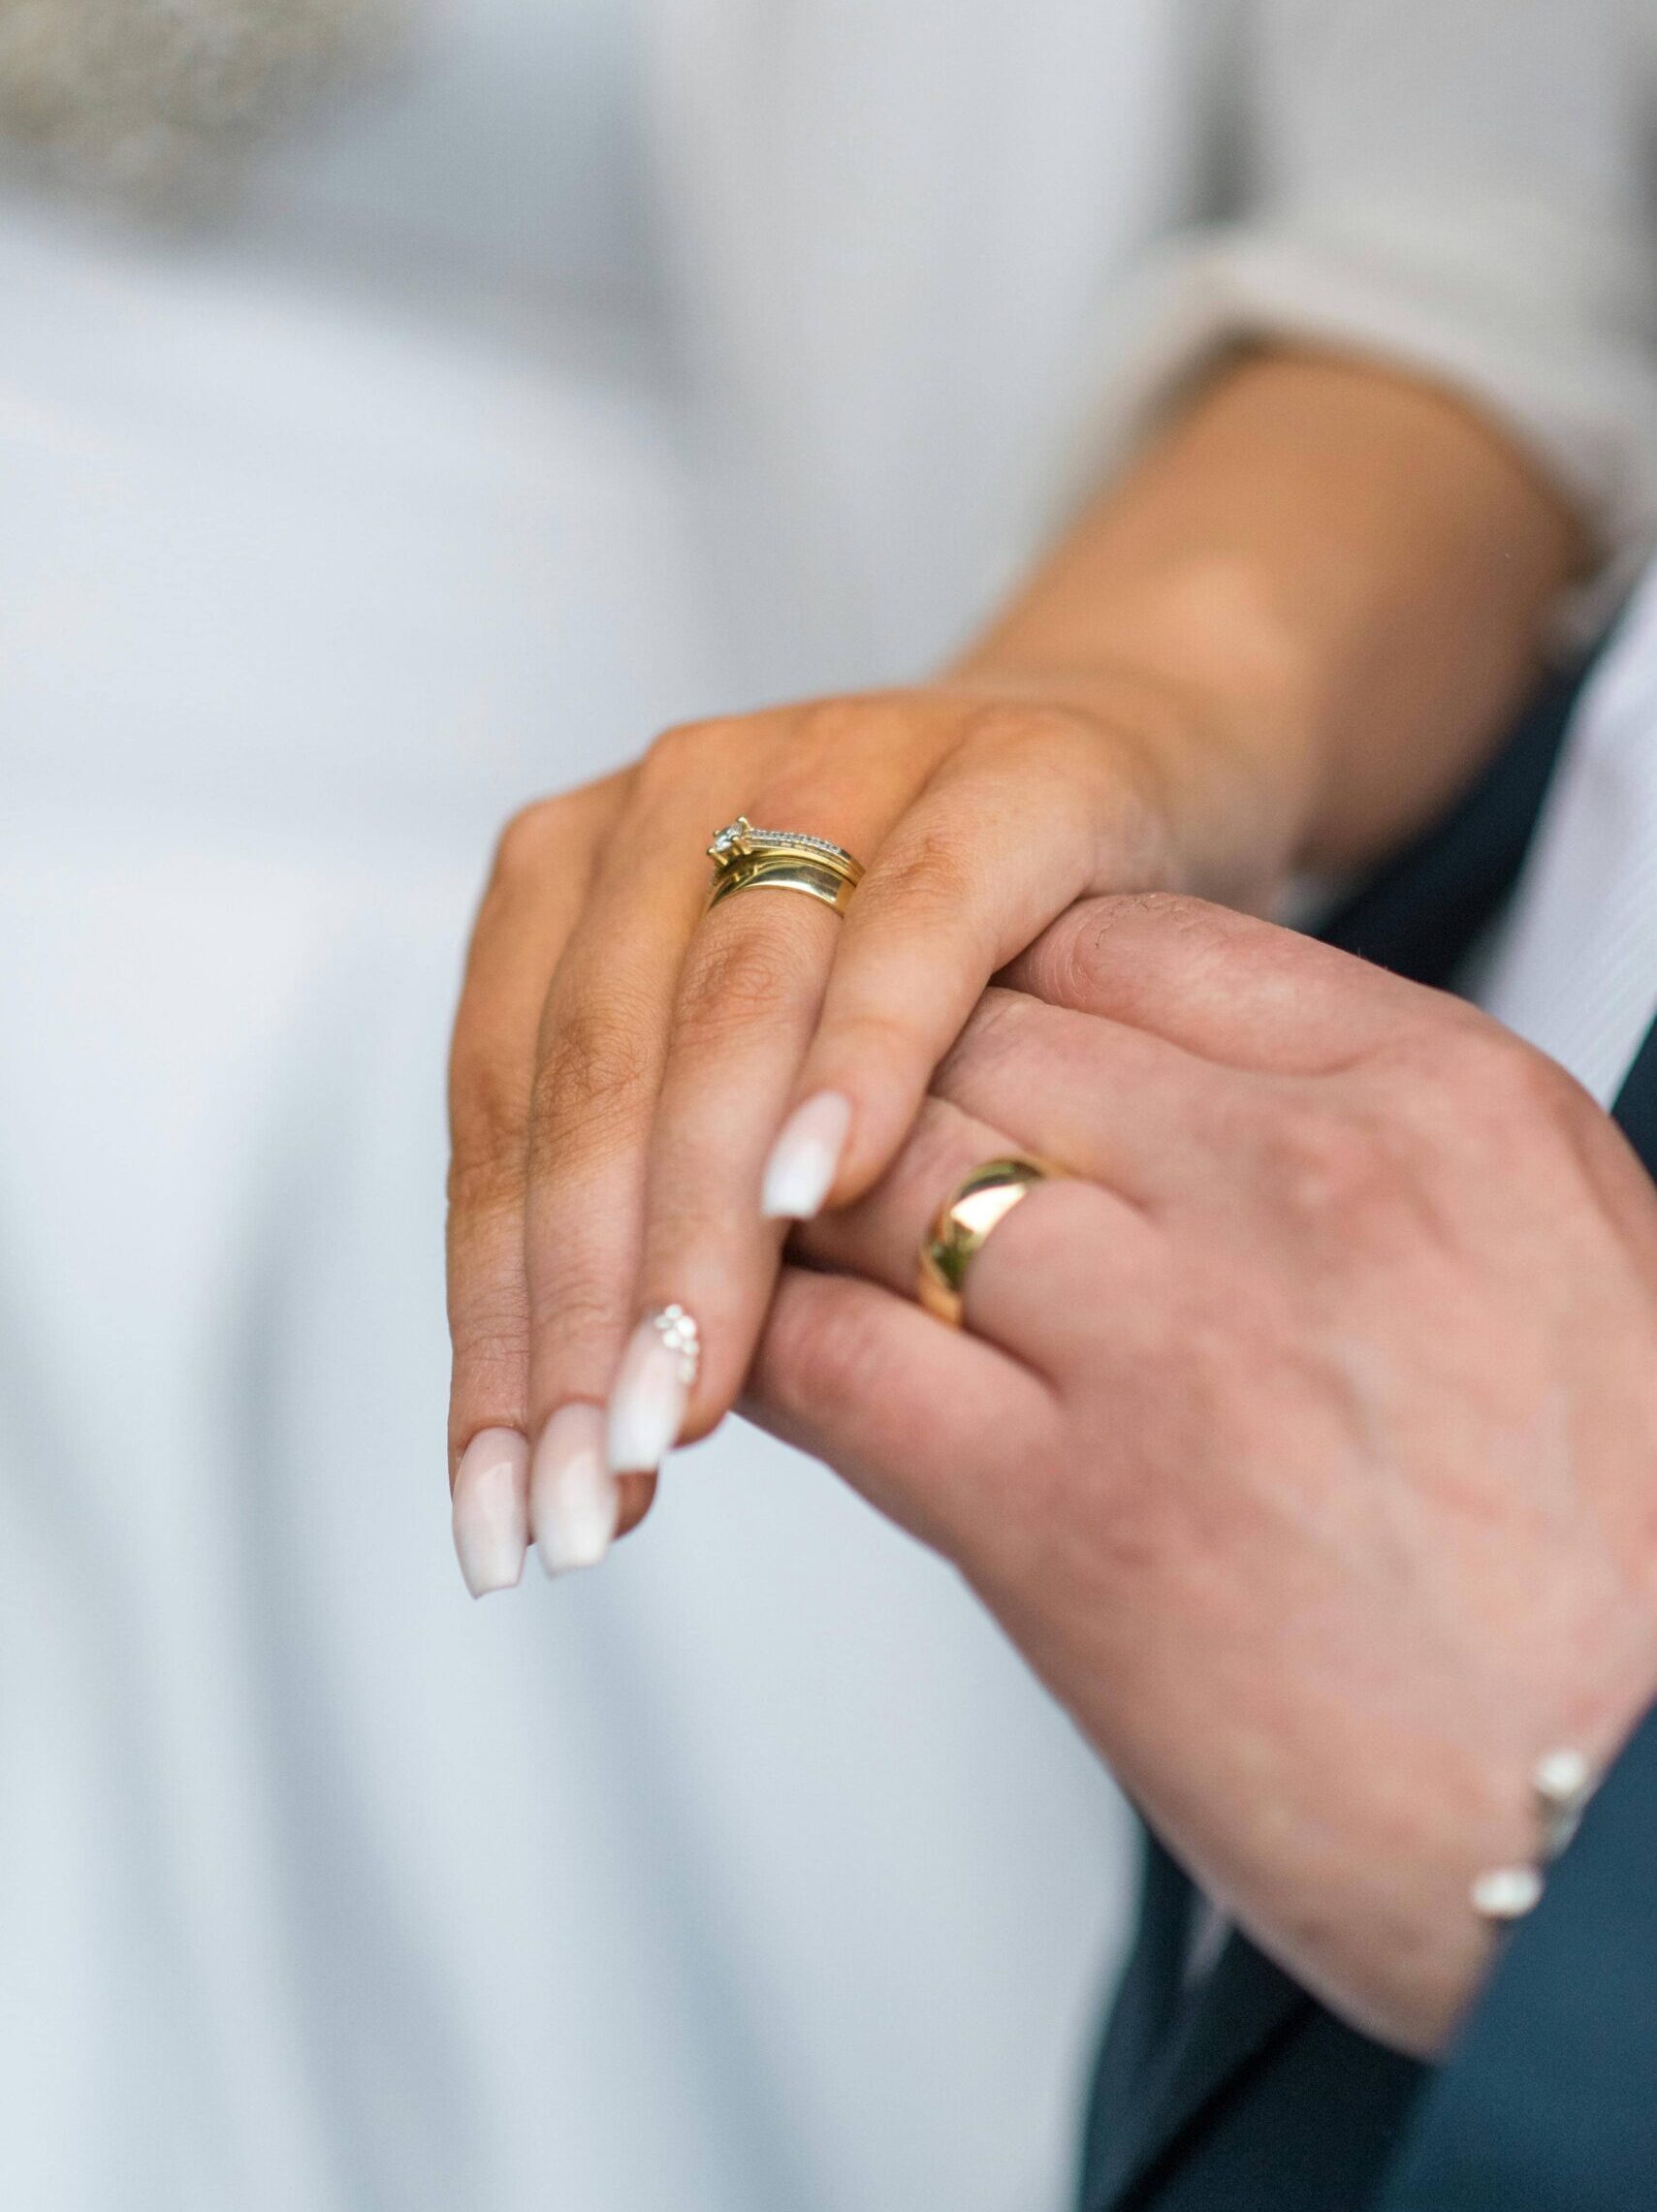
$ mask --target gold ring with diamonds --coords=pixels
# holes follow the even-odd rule
[[[995,1228],[1036,1185],[1051,1178],[1056,1170],[1030,1156],[1016,1155],[988,1160],[964,1179],[940,1209],[919,1250],[916,1298],[925,1311],[954,1328],[963,1326],[965,1284],[970,1266]]]
[[[816,837],[756,829],[741,816],[716,837],[707,849],[716,866],[707,900],[708,910],[735,893],[760,888],[781,888],[804,892],[843,913],[864,872],[860,864],[842,847]]]

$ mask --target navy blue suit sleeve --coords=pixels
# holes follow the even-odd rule
[[[1409,2145],[1383,2198],[1384,2212],[1651,2212],[1657,2205],[1657,1717],[1654,1710],[1631,1740],[1591,1804],[1577,1838],[1553,1871],[1543,1903],[1514,1931],[1496,1970],[1419,2110]]]

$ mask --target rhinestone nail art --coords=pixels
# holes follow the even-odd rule
[[[652,1323],[666,1348],[678,1357],[680,1379],[687,1389],[695,1383],[700,1362],[700,1343],[698,1326],[694,1318],[680,1304],[672,1303],[652,1315]]]

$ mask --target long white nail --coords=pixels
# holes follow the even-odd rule
[[[620,1510],[620,1491],[604,1456],[604,1416],[599,1406],[573,1403],[558,1409],[550,1417],[535,1447],[530,1475],[530,1510],[536,1544],[544,1567],[549,1576],[598,1564],[615,1539]]]
[[[456,1552],[468,1589],[474,1598],[518,1585],[527,1546],[529,1450],[526,1438],[514,1431],[497,1428],[482,1431],[467,1447],[456,1475],[453,1498],[453,1530]]]
[[[789,1118],[777,1138],[766,1164],[762,1191],[762,1212],[766,1218],[808,1220],[815,1217],[834,1183],[849,1128],[852,1109],[848,1100],[837,1092],[821,1092],[806,1100]]]
[[[653,1471],[679,1437],[689,1393],[695,1381],[700,1360],[699,1336],[694,1318],[675,1303],[641,1321],[626,1348],[609,1405],[606,1457],[611,1472]]]

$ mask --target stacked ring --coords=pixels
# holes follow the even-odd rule
[[[718,834],[707,849],[716,866],[706,901],[709,909],[739,892],[760,888],[782,888],[806,893],[843,913],[865,871],[851,854],[830,841],[811,836],[755,829],[742,816]]]
[[[941,1207],[920,1249],[917,1276],[917,1300],[926,1311],[954,1328],[963,1326],[965,1286],[969,1268],[996,1226],[1037,1184],[1050,1178],[1055,1170],[1029,1156],[1015,1155],[989,1160],[964,1179]]]

